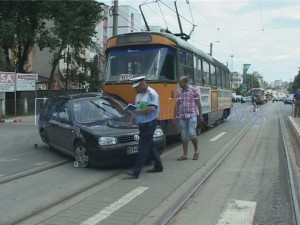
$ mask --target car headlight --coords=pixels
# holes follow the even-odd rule
[[[100,137],[98,140],[99,145],[103,146],[106,145],[113,145],[117,144],[117,139],[114,137]]]
[[[164,134],[162,129],[160,128],[156,128],[155,132],[154,133],[153,138],[155,138],[162,137]]]

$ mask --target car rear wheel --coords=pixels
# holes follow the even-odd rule
[[[76,161],[79,165],[80,167],[84,167],[84,168],[88,167],[90,163],[89,162],[88,150],[85,144],[84,144],[80,142],[75,145],[74,152],[74,157]]]

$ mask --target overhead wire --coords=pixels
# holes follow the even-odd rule
[[[241,55],[237,53],[239,49],[235,49],[231,46],[232,40],[228,41],[226,34],[222,31],[231,31],[229,30],[238,31],[244,30],[255,31],[261,31],[264,38],[264,42],[270,51],[268,39],[265,31],[271,30],[290,29],[299,28],[300,25],[289,26],[273,27],[265,27],[263,19],[263,14],[262,9],[261,0],[259,0],[261,27],[259,28],[250,28],[218,27],[211,21],[199,10],[199,6],[194,5],[191,1],[186,0],[187,4],[188,3],[191,16],[191,20],[186,19],[184,16],[180,15],[180,19],[181,18],[189,24],[194,24],[194,20],[192,10],[196,10],[197,12],[210,26],[201,25],[197,25],[197,29],[205,29],[216,30],[221,39],[221,42],[224,42],[230,51],[228,55],[228,59],[232,54],[236,57],[233,59],[244,61],[245,59]],[[171,7],[161,0],[143,0],[142,5],[146,5],[147,8],[151,11],[153,15],[156,15],[160,17],[163,17],[163,21],[167,29],[169,27],[173,29],[174,27],[170,21],[167,21],[162,11],[162,5],[166,7],[170,10],[175,13],[175,10],[171,8]],[[189,39],[197,44],[206,45],[199,42],[199,38]],[[159,6],[159,10],[153,10],[153,6],[152,8],[151,5]],[[161,15],[157,13],[159,11]],[[135,24],[140,24],[139,22]],[[174,28],[177,29],[179,28]],[[245,62],[248,63],[250,62]]]
[[[263,36],[264,40],[267,50],[268,54],[271,55],[270,53],[270,49],[266,36],[264,26],[264,24],[262,12],[261,0],[259,0],[260,17],[261,19],[261,29]],[[277,66],[274,63],[273,58],[271,58],[271,62],[274,69]]]
[[[167,30],[168,30],[168,26],[165,19],[164,14],[162,12],[161,8],[159,4],[159,2],[157,2],[159,8],[162,16],[163,16],[163,20],[165,24]]]

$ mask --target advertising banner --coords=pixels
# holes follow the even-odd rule
[[[25,91],[35,91],[36,89],[36,83],[38,76],[38,74],[27,74],[19,73],[15,74],[14,72],[0,72],[0,92],[6,92]]]
[[[16,84],[17,91],[33,91],[37,88],[36,87],[37,74],[27,74],[17,73],[17,77],[16,82],[17,80],[17,86]]]
[[[15,73],[13,72],[0,72],[0,92],[14,92],[15,90]]]

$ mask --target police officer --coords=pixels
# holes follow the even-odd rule
[[[132,178],[138,178],[143,167],[147,160],[149,152],[154,160],[154,167],[146,172],[154,173],[163,171],[163,166],[160,158],[160,154],[154,144],[153,137],[155,130],[157,126],[157,119],[159,112],[159,97],[157,93],[154,89],[147,85],[145,80],[145,76],[141,76],[134,78],[130,80],[134,82],[132,86],[136,89],[137,93],[135,100],[136,109],[132,110],[133,118],[139,126],[139,133],[140,137],[138,145],[139,152],[135,163],[133,167],[130,171],[124,171]]]

